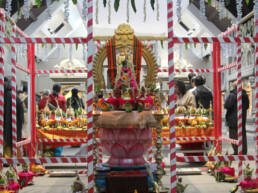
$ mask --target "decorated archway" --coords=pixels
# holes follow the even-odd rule
[[[97,53],[94,59],[93,75],[95,87],[104,88],[106,88],[103,72],[103,65],[106,58],[113,57],[116,59],[117,55],[110,56],[108,49],[109,45],[107,44],[111,44],[111,46],[116,54],[116,50],[127,49],[131,49],[133,53],[132,54],[134,58],[134,61],[137,60],[137,56],[134,56],[134,48],[136,51],[140,47],[141,47],[140,51],[141,53],[140,58],[138,55],[138,63],[140,59],[141,61],[141,56],[143,57],[147,65],[147,75],[145,79],[145,85],[146,87],[150,87],[155,84],[157,76],[158,68],[157,62],[155,57],[151,50],[139,40],[135,37],[133,29],[127,24],[121,24],[115,32],[115,35],[108,41],[106,45],[101,48]],[[116,63],[114,62],[112,67],[109,70],[114,72],[115,75],[116,71]],[[138,69],[138,73],[137,71],[137,67],[134,62],[134,64],[136,69],[136,75],[140,73],[141,69]],[[137,46],[136,44],[137,41]]]

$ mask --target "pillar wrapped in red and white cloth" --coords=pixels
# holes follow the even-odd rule
[[[93,58],[94,52],[93,31],[93,0],[87,0],[87,10],[88,8],[87,15],[87,20],[88,18],[87,25],[88,42],[87,57],[87,66],[88,70],[87,79],[87,112],[88,122],[87,126],[88,130],[88,152],[87,156],[88,166],[88,193],[94,193],[94,175],[93,154],[93,113],[92,115],[93,107]]]
[[[170,170],[171,180],[170,178],[171,184],[171,193],[176,193],[176,145],[175,126],[175,116],[174,118],[175,110],[175,103],[174,82],[174,65],[173,58],[174,54],[173,47],[174,49],[173,34],[173,0],[168,0],[167,3],[167,11],[168,31],[168,59],[169,79],[169,123],[170,143]]]

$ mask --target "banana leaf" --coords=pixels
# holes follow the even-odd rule
[[[137,9],[136,10],[135,0],[131,0],[131,5],[135,13],[136,13]]]
[[[120,3],[120,0],[115,0],[114,3],[114,8],[116,12],[118,11]]]
[[[150,0],[150,3],[153,10],[154,10],[155,0]]]

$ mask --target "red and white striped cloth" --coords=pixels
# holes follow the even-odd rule
[[[237,119],[238,131],[238,154],[241,155],[242,155],[243,151],[242,144],[243,143],[242,136],[242,84],[241,61],[241,43],[237,43],[237,82],[237,113],[238,121]],[[239,162],[238,167],[238,171],[239,181],[240,183],[243,179],[242,174],[243,176],[243,173],[242,162]],[[239,29],[237,29],[237,36],[240,37],[241,35],[241,33]]]
[[[88,56],[87,63],[88,72],[87,77],[87,112],[88,122],[87,126],[88,130],[88,182],[88,193],[94,193],[94,175],[93,154],[93,113],[92,115],[93,107],[93,58],[94,52],[93,31],[93,0],[87,0],[87,10],[88,8],[87,15],[88,20],[87,24],[88,40],[87,58]]]
[[[4,163],[9,164],[15,164],[19,163],[23,164],[28,163],[26,164],[35,163],[40,164],[59,163],[87,163],[87,158],[85,157],[51,157],[31,158],[26,157],[20,158],[6,158],[0,157],[0,164]],[[218,156],[177,156],[175,157],[177,162],[197,162],[218,161],[258,161],[258,155],[222,155]]]
[[[33,43],[44,44],[84,44],[89,42],[90,38],[90,37],[85,38],[77,37],[69,38],[65,37],[51,38],[42,38],[38,37],[34,38],[21,38],[17,37],[15,38],[0,38],[0,44],[10,44],[14,43],[19,44]],[[178,44],[185,43],[216,43],[214,42],[221,43],[253,43],[258,42],[258,38],[256,37],[222,37],[193,37],[174,37],[173,42],[174,43]]]
[[[85,157],[52,157],[30,158],[26,157],[20,158],[2,158],[1,156],[0,161],[0,163],[9,164],[17,164],[19,163],[24,164],[28,163],[26,164],[34,163],[41,164],[58,163],[87,163],[87,158]]]
[[[101,164],[102,164],[103,160],[103,148],[100,141],[96,142],[98,143],[98,163]]]
[[[177,73],[182,72],[193,72],[200,73],[209,72],[213,72],[213,69],[175,69],[175,72],[179,72]],[[159,70],[158,68],[158,72],[168,72],[168,69],[164,68],[160,68]]]
[[[147,154],[148,157],[147,158],[148,162],[151,163],[152,163],[153,153],[153,146],[151,146],[148,151]]]
[[[253,43],[258,42],[258,38],[254,37],[174,37],[173,40],[174,40],[173,42],[177,44],[180,43],[180,44],[183,43]]]
[[[233,26],[229,28],[224,32],[223,31],[220,35],[219,33],[219,37],[224,37],[230,35],[234,32],[237,31],[237,26],[233,25]]]
[[[49,142],[54,143],[61,143],[72,142],[76,142],[87,143],[88,140],[83,138],[83,139],[78,138],[74,138],[60,139],[50,139],[42,138],[38,138],[37,141],[43,143],[51,143]]]
[[[171,193],[176,193],[176,145],[175,124],[175,101],[174,82],[175,84],[174,77],[174,60],[173,62],[174,56],[174,45],[173,18],[173,0],[168,0],[167,3],[167,9],[168,39],[168,59],[169,79],[169,128],[170,148],[170,172],[171,180],[170,178],[171,184]]]
[[[97,50],[100,50],[101,48],[101,41],[100,40],[96,40],[97,42]]]
[[[233,144],[238,145],[238,140],[233,139],[225,137],[221,137],[220,139],[221,141]]]
[[[23,140],[16,143],[17,148],[18,147],[21,147],[30,143],[31,143],[31,139],[25,139],[27,140]]]
[[[177,156],[177,161],[180,162],[199,162],[216,161],[240,161],[238,162],[245,161],[257,161],[258,159],[258,155],[223,155],[219,156]]]
[[[214,137],[176,137],[176,141],[213,141],[217,139]],[[163,142],[165,141],[169,141],[169,138],[165,137],[162,138]],[[156,138],[153,138],[153,140],[156,140]]]
[[[222,67],[218,69],[218,72],[220,72],[234,67],[237,66],[237,62],[234,62],[230,64]]]
[[[21,44],[31,43],[44,44],[81,44],[79,43],[83,44],[84,42],[84,44],[88,42],[88,37],[86,38],[76,37],[70,38],[64,37],[48,38],[50,37],[44,38],[39,38],[41,37],[32,38],[16,37],[12,37],[10,38],[0,38],[0,43],[3,44],[3,43],[8,44],[14,44],[12,43]]]
[[[4,111],[4,49],[3,45],[0,45],[0,154],[3,154],[3,133]],[[4,9],[0,8],[0,36],[2,39],[5,35],[5,13]]]
[[[16,52],[15,45],[13,44],[11,44],[11,61],[12,65],[11,70],[12,73],[11,78],[11,88],[12,86],[11,92],[12,110],[12,146],[12,152],[14,157],[18,156],[17,155],[17,144],[16,146],[17,138],[17,133],[16,116]],[[12,30],[12,37],[15,37],[15,31],[13,27]]]
[[[89,71],[86,69],[73,70],[69,70],[65,69],[67,70],[61,69],[63,70],[38,70],[37,69],[36,74],[46,74],[61,73],[86,73]]]
[[[254,63],[255,71],[255,111],[256,117],[255,115],[256,129],[256,154],[258,154],[258,110],[257,112],[258,104],[258,45],[256,42],[255,47],[255,65]],[[254,26],[254,31],[255,37],[257,37],[258,39],[258,0],[255,0],[254,9]],[[256,160],[256,179],[258,179],[258,163]]]

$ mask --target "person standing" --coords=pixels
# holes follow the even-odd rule
[[[186,84],[186,89],[187,91],[192,89],[196,86],[194,86],[194,82],[192,81],[195,76],[196,78],[196,74],[192,72],[188,74],[188,78],[189,82],[190,83]]]
[[[226,124],[229,128],[229,137],[237,140],[238,138],[237,111],[238,113],[237,106],[237,86],[236,82],[234,83],[233,84],[233,88],[230,92],[225,101],[224,108],[227,110],[226,115]],[[247,111],[249,107],[249,99],[247,94],[245,90],[242,90],[242,127],[243,153],[244,155],[247,154],[247,146],[246,127],[246,123]],[[232,144],[232,147],[234,151],[234,155],[237,155],[238,153],[238,146],[234,144]]]
[[[72,95],[71,97],[67,99],[66,104],[67,108],[72,107],[75,113],[76,115],[77,113],[77,112],[79,109],[80,108],[84,109],[85,108],[82,100],[78,95],[78,90],[77,88],[73,88],[72,91]]]
[[[195,95],[196,107],[199,108],[201,106],[206,109],[209,109],[211,103],[212,105],[212,103],[213,98],[212,93],[205,85],[204,87],[205,81],[205,79],[200,75],[194,79],[196,87],[197,88],[193,91],[194,97]]]
[[[183,106],[187,109],[191,109],[189,108],[194,107],[196,106],[194,95],[189,91],[187,91],[185,86],[184,82],[177,80],[179,81],[175,81],[175,93],[177,96],[176,105],[179,106]]]
[[[11,79],[6,77],[4,79],[4,157],[7,158],[11,158],[12,156],[12,120],[12,92]],[[17,137],[17,141],[20,141],[22,137],[22,128],[24,121],[24,110],[22,101],[20,99],[17,94],[16,99],[16,117]]]
[[[48,96],[44,98],[40,101],[39,108],[39,110],[43,110],[46,107],[47,103],[48,102],[50,110],[55,110],[58,106],[64,111],[62,112],[66,112],[66,101],[64,96],[60,94],[61,90],[61,85],[59,84],[54,84],[53,86],[52,93]]]

